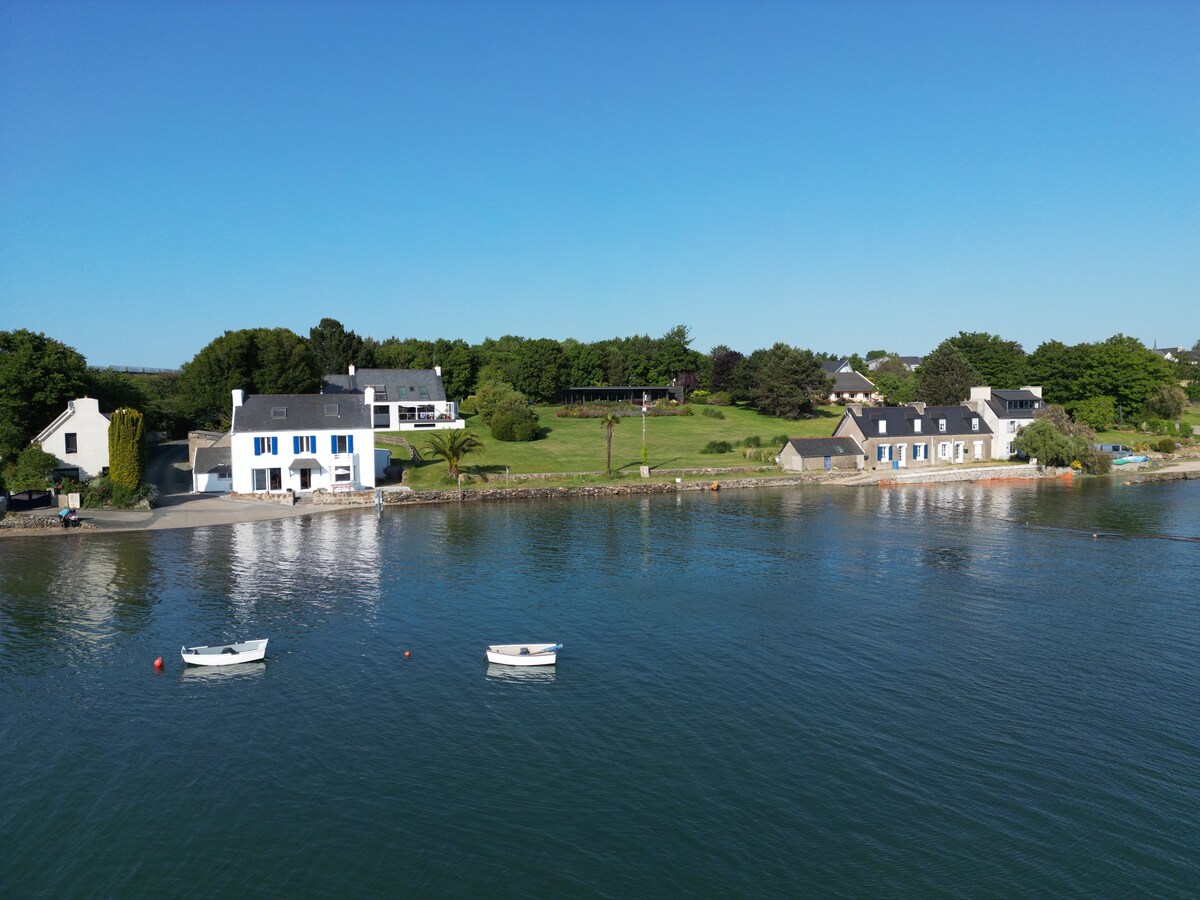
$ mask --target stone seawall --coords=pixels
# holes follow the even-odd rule
[[[713,483],[701,481],[682,481],[677,483],[649,482],[632,482],[628,484],[528,487],[463,490],[384,492],[384,505],[460,502],[486,502],[490,501],[579,497],[598,497],[697,492],[714,490]],[[837,478],[824,475],[735,479],[724,479],[716,483],[719,490],[829,483]],[[374,502],[373,495],[369,502]]]
[[[1028,466],[999,466],[913,472],[903,475],[881,477],[878,483],[880,487],[959,482],[967,482],[1070,477],[1074,472],[1069,468],[1027,465]]]
[[[693,481],[659,482],[632,481],[626,484],[554,486],[521,486],[486,488],[414,491],[409,489],[384,488],[380,490],[384,505],[401,505],[583,497],[596,497],[694,492],[714,490],[712,482]],[[717,485],[717,490],[726,490],[829,483],[849,477],[854,473],[822,475],[804,475],[735,479],[722,479]],[[376,504],[376,490],[329,494],[319,493],[312,495],[311,504],[319,506],[368,506]]]
[[[14,512],[0,515],[0,530],[21,532],[30,531],[56,531],[66,533],[71,533],[81,530],[90,530],[96,527],[93,523],[81,520],[77,527],[63,528],[58,514],[49,515],[36,513]]]
[[[287,506],[292,506],[296,504],[296,494],[289,492],[282,493],[232,493],[229,495],[231,499],[243,501],[251,501],[261,503],[270,503]]]

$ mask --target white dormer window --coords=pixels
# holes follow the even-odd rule
[[[883,435],[887,434],[886,425],[886,420],[878,420],[878,434]]]
[[[922,420],[918,418],[919,419],[914,419],[913,423],[914,433],[922,433]]]
[[[972,431],[979,431],[979,420],[977,417],[973,417],[971,423]]]
[[[942,418],[938,420],[939,432],[945,433],[947,429],[947,424],[946,419]]]

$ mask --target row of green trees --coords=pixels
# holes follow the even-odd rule
[[[303,337],[283,327],[227,331],[210,342],[174,374],[140,376],[89,369],[82,354],[50,337],[25,330],[0,332],[0,457],[11,458],[75,396],[98,397],[102,409],[129,407],[143,412],[146,429],[178,435],[193,427],[220,427],[228,423],[231,389],[242,388],[252,393],[302,393],[319,391],[324,375],[347,372],[348,367],[425,368],[440,366],[448,398],[462,400],[488,386],[502,385],[529,405],[555,402],[565,386],[676,384],[688,390],[699,389],[785,417],[807,417],[828,395],[833,383],[820,367],[832,355],[781,343],[745,354],[721,344],[704,353],[693,349],[689,328],[681,324],[657,338],[639,335],[590,342],[506,336],[471,345],[461,339],[370,338],[357,335],[334,318],[324,318]],[[1102,342],[1069,346],[1049,340],[1027,355],[1019,343],[992,334],[960,332],[929,354],[915,376],[894,359],[868,374],[889,402],[956,403],[966,398],[973,384],[1012,389],[1023,384],[1042,384],[1045,398],[1095,422],[1108,416],[1110,405],[1118,419],[1142,414],[1156,404],[1166,416],[1180,395],[1166,389],[1195,374],[1194,364],[1173,366],[1133,338],[1118,334]],[[526,434],[532,426],[529,416],[510,403],[504,434]],[[872,357],[888,355],[880,349],[850,360],[862,372]]]
[[[1025,354],[1020,344],[991,334],[962,332],[944,341],[924,359],[916,373],[910,373],[895,359],[869,372],[866,359],[851,359],[858,370],[867,372],[889,403],[899,404],[919,399],[934,405],[954,404],[968,397],[971,386],[986,385],[999,389],[1012,389],[1024,385],[1041,385],[1046,403],[1062,405],[1091,427],[1103,430],[1114,423],[1139,418],[1178,419],[1189,396],[1179,385],[1185,381],[1195,383],[1200,349],[1199,340],[1189,357],[1172,364],[1134,338],[1119,334],[1099,342],[1068,346],[1057,341],[1044,342],[1032,354]]]

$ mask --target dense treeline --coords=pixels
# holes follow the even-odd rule
[[[180,435],[190,427],[227,425],[232,388],[242,388],[252,393],[299,393],[319,391],[323,375],[345,372],[348,367],[441,368],[448,398],[463,401],[481,391],[505,409],[506,428],[518,433],[531,429],[527,416],[523,423],[514,396],[530,404],[554,403],[567,386],[677,384],[715,403],[744,402],[777,416],[806,417],[829,395],[832,383],[820,364],[834,356],[782,343],[746,354],[722,344],[705,353],[693,349],[689,329],[681,324],[660,337],[636,335],[591,342],[507,335],[472,345],[461,339],[372,338],[358,335],[333,318],[324,318],[303,337],[283,328],[227,331],[209,343],[175,375],[134,375],[90,368],[81,354],[53,338],[25,330],[0,332],[0,456],[10,460],[76,396],[97,396],[103,409],[132,408],[144,413],[146,430]],[[926,356],[922,367],[912,374],[895,357],[869,372],[866,363],[872,359],[895,355],[879,350],[849,357],[852,365],[869,376],[888,402],[953,403],[965,399],[972,384],[1012,389],[1024,384],[1042,384],[1047,402],[1063,405],[1095,427],[1134,417],[1177,418],[1185,398],[1178,385],[1191,382],[1192,399],[1200,399],[1194,379],[1200,340],[1187,358],[1171,364],[1133,338],[1118,334],[1104,341],[1073,345],[1049,340],[1027,354],[1019,343],[990,334],[959,332]]]

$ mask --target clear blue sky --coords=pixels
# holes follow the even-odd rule
[[[1143,2],[561,2],[66,2],[7,0],[0,6],[0,327],[41,330],[79,349],[91,363],[177,367],[225,329],[283,325],[303,335],[325,315],[371,337],[573,337],[587,341],[690,325],[696,350],[724,342],[746,353],[779,340],[820,351],[922,353],[959,330],[995,332],[1033,349],[1044,340],[1092,341],[1120,331],[1164,347],[1200,339],[1200,2]]]

